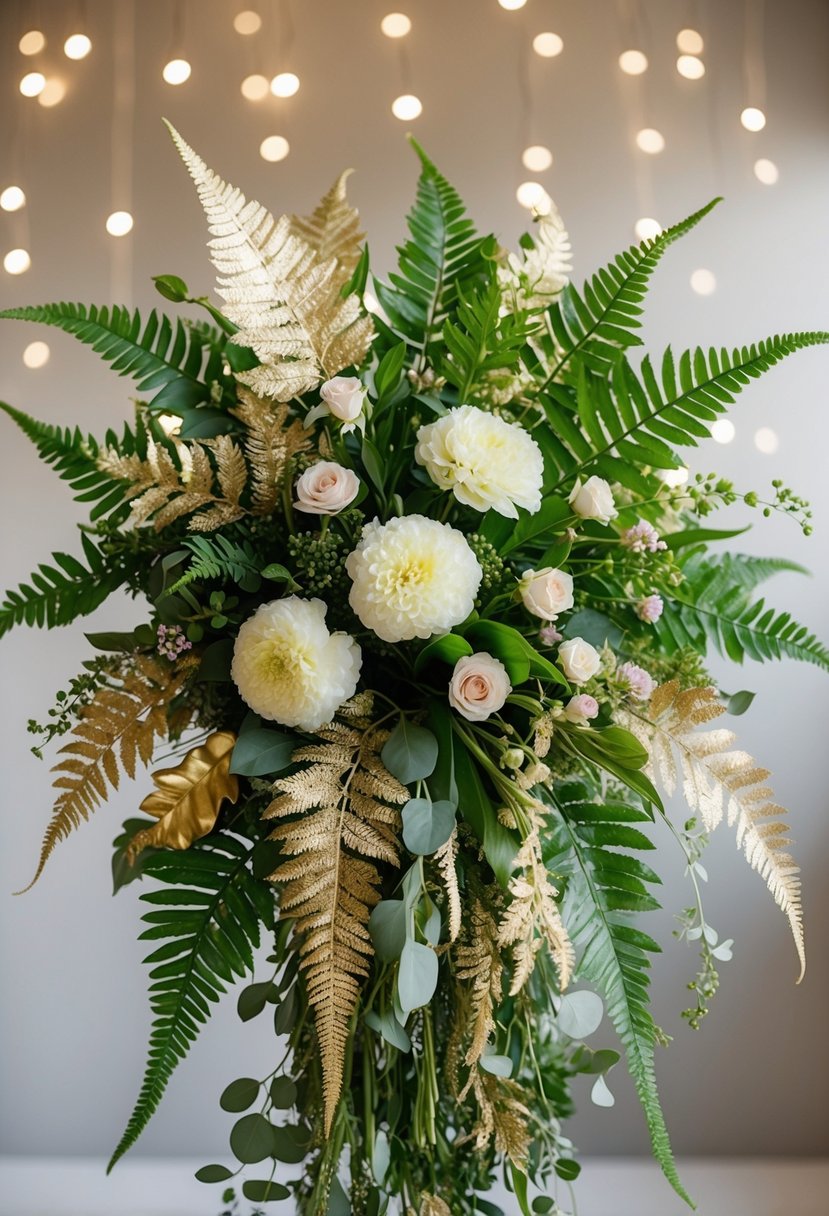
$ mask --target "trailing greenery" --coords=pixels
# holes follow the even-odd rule
[[[261,561],[252,545],[247,540],[235,541],[220,533],[213,536],[199,536],[187,538],[182,543],[194,556],[183,575],[167,590],[168,596],[195,581],[232,581],[246,591],[257,591],[261,583]]]
[[[187,851],[161,850],[142,860],[143,876],[158,879],[161,888],[144,893],[140,898],[153,909],[141,917],[147,926],[139,940],[157,943],[144,961],[150,966],[150,1002],[154,1017],[147,1065],[139,1096],[125,1131],[112,1156],[107,1170],[134,1144],[157,1107],[174,1069],[187,1053],[225,988],[252,971],[262,933],[273,929],[274,907],[272,888],[252,873],[256,843],[238,835],[237,828],[195,842]]]

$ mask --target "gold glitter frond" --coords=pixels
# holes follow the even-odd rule
[[[455,827],[449,839],[433,856],[442,879],[447,901],[447,922],[449,942],[454,943],[460,935],[462,912],[456,865],[458,849],[457,829]]]
[[[246,388],[239,386],[239,404],[230,412],[245,425],[244,448],[250,475],[251,501],[251,513],[255,515],[269,515],[275,509],[282,483],[292,455],[311,447],[308,433],[298,419],[288,420],[289,412],[287,404],[274,404],[261,398]]]
[[[364,234],[360,228],[358,211],[348,202],[346,187],[347,181],[353,170],[347,169],[339,176],[310,217],[291,216],[291,225],[294,232],[310,246],[321,261],[335,259],[337,266],[335,277],[341,285],[350,279],[359,261]]]
[[[514,966],[509,995],[514,996],[522,989],[532,973],[538,951],[546,942],[558,970],[560,991],[564,991],[570,982],[575,964],[574,950],[563,922],[557,901],[558,892],[551,881],[542,856],[540,836],[540,818],[537,813],[531,816],[532,827],[516,857],[517,872],[511,878],[508,890],[510,902],[498,926],[498,945],[503,948],[511,948]]]
[[[131,863],[140,851],[148,846],[181,849],[188,849],[193,841],[207,835],[214,827],[223,801],[236,802],[239,792],[238,778],[230,772],[231,757],[236,740],[234,733],[224,731],[211,734],[205,742],[189,751],[176,767],[158,770],[151,775],[158,788],[141,802],[140,809],[152,815],[158,820],[156,824],[141,831],[130,842],[126,857]]]
[[[496,1151],[505,1155],[518,1169],[525,1170],[531,1141],[530,1122],[530,1111],[527,1105],[527,1095],[519,1084],[476,1069],[473,1090],[479,1109],[479,1118],[471,1134],[479,1151],[483,1151],[494,1137]]]
[[[475,896],[463,937],[455,950],[455,977],[462,984],[470,984],[468,999],[462,1002],[459,1013],[463,1023],[463,1033],[471,1036],[463,1061],[471,1070],[467,1081],[459,1095],[459,1100],[463,1100],[472,1085],[478,1072],[477,1066],[495,1026],[494,1012],[502,997],[503,963],[499,946],[497,926],[493,914],[480,897]]]
[[[384,767],[378,755],[389,734],[363,716],[349,716],[347,722],[335,722],[315,732],[318,742],[297,748],[292,757],[299,770],[273,783],[276,796],[264,816],[280,820],[272,834],[287,858],[269,878],[281,886],[281,915],[295,919],[309,1003],[313,1009],[322,1062],[326,1131],[328,1135],[339,1100],[351,1019],[358,1002],[361,983],[368,974],[372,948],[367,926],[370,911],[379,899],[380,876],[375,861],[399,865],[399,807],[408,800],[408,792]]]
[[[419,1216],[452,1216],[451,1210],[445,1202],[438,1196],[427,1194],[423,1194],[421,1198]]]
[[[179,692],[195,661],[188,658],[179,661],[176,667],[147,656],[138,656],[129,660],[130,666],[115,665],[111,681],[97,690],[91,702],[80,711],[79,719],[72,730],[73,740],[61,748],[59,754],[64,757],[51,771],[57,773],[53,786],[60,792],[55,804],[51,821],[44,836],[36,872],[26,891],[36,882],[54,848],[85,820],[108,796],[109,788],[119,789],[120,765],[130,778],[134,778],[138,759],[145,765],[151,761],[156,738],[167,735],[167,707]]]
[[[805,972],[805,953],[799,869],[786,849],[789,843],[785,809],[774,802],[772,789],[765,783],[771,774],[744,751],[732,749],[737,737],[725,728],[702,731],[697,728],[726,712],[714,688],[698,688],[682,691],[677,680],[657,688],[648,708],[648,718],[627,710],[618,716],[620,723],[636,734],[650,752],[649,774],[660,780],[668,796],[674,792],[681,774],[683,794],[691,810],[699,815],[707,831],[713,831],[724,817],[736,829],[737,845],[742,848],[750,865],[763,877],[775,901],[788,918],[800,963],[800,980]]]
[[[363,359],[374,336],[373,324],[356,295],[341,297],[342,278],[337,257],[322,258],[296,230],[290,217],[275,218],[263,207],[214,174],[171,126],[170,132],[193,179],[208,220],[211,237],[209,247],[218,275],[217,292],[224,301],[223,312],[238,328],[233,341],[253,349],[261,365],[236,377],[262,396],[285,402],[314,388],[322,380]]]

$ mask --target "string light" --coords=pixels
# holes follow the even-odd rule
[[[508,11],[515,11],[523,8],[526,4],[528,0],[498,0],[499,6]]]
[[[265,160],[269,162],[277,162],[282,160],[288,155],[290,148],[288,140],[279,135],[272,135],[264,139],[260,145],[260,156]]]
[[[265,98],[270,92],[270,82],[265,76],[258,74],[254,74],[245,78],[241,84],[241,91],[244,97],[251,101],[259,101]]]
[[[42,91],[38,94],[37,99],[38,103],[43,107],[50,108],[60,103],[64,98],[66,94],[66,85],[63,80],[56,78],[51,78],[47,80]]]
[[[722,444],[726,444],[732,442],[736,433],[736,429],[732,421],[728,419],[718,419],[711,424],[710,433],[715,442]]]
[[[25,33],[20,39],[18,44],[20,52],[26,56],[30,56],[38,54],[46,47],[46,39],[43,33],[38,30],[32,30]]]
[[[74,60],[80,60],[86,57],[90,52],[92,48],[92,43],[89,37],[84,34],[73,34],[68,37],[64,44],[64,53],[67,58]]]
[[[678,73],[686,79],[695,80],[702,78],[705,74],[705,66],[702,60],[693,55],[683,54],[678,57],[676,66]]]
[[[522,162],[525,168],[533,172],[543,172],[551,167],[553,160],[553,155],[548,147],[541,145],[533,145],[526,148],[522,154]]]
[[[547,58],[555,57],[561,53],[564,45],[561,37],[553,32],[546,31],[540,33],[533,38],[533,49],[540,57]]]
[[[284,72],[278,74],[271,80],[270,89],[274,96],[282,98],[287,98],[296,94],[300,87],[300,80],[298,76],[291,72]]]
[[[391,109],[394,116],[400,120],[405,121],[416,119],[422,112],[422,104],[420,100],[417,96],[410,94],[405,94],[398,97],[393,101]]]
[[[676,44],[678,49],[681,53],[696,56],[700,55],[704,48],[704,42],[702,36],[695,30],[690,28],[686,28],[679,31],[676,38]]]
[[[14,275],[18,275],[26,272],[31,267],[31,261],[29,253],[24,249],[18,248],[10,251],[4,256],[3,265],[7,273]]]
[[[624,73],[633,76],[640,75],[646,71],[648,67],[648,61],[647,57],[642,51],[631,49],[623,52],[619,57],[619,66]]]
[[[4,188],[0,195],[0,209],[9,212],[13,212],[22,208],[26,202],[26,197],[24,191],[19,187],[15,185]]]
[[[126,211],[115,211],[109,215],[106,221],[106,229],[109,234],[116,237],[127,235],[132,230],[134,221],[132,215]]]
[[[409,17],[405,14],[398,12],[394,12],[386,15],[382,20],[380,24],[381,32],[387,37],[393,39],[400,38],[408,35],[412,27],[412,23]]]
[[[773,454],[779,449],[779,438],[776,432],[772,428],[766,427],[762,427],[755,432],[754,439],[755,446],[763,454]]]
[[[252,10],[242,10],[234,18],[233,25],[236,32],[244,36],[249,36],[255,34],[261,29],[262,23],[261,16],[256,12]]]
[[[758,132],[764,128],[766,124],[766,117],[761,109],[754,107],[746,107],[742,112],[740,118],[741,123],[745,129],[751,132]]]
[[[636,221],[634,228],[636,236],[640,241],[648,239],[653,239],[660,235],[663,230],[660,224],[656,219],[649,217],[642,217]]]
[[[188,61],[178,58],[168,62],[163,69],[162,74],[164,81],[169,84],[176,86],[185,83],[189,78],[191,74],[191,66]]]
[[[653,155],[661,153],[665,147],[665,140],[662,134],[658,130],[650,128],[646,128],[639,131],[636,136],[636,143],[640,150],[648,154]]]
[[[692,272],[690,279],[690,284],[693,291],[698,294],[704,296],[712,294],[716,289],[716,277],[710,270],[703,268],[699,268]]]
[[[777,166],[772,160],[761,158],[754,163],[754,172],[756,177],[762,184],[769,185],[776,184],[779,178],[779,170]],[[0,205],[2,205],[2,196],[0,196]]]
[[[549,200],[549,195],[541,183],[534,181],[525,181],[519,185],[516,191],[516,198],[520,205],[528,210],[539,209]]]
[[[46,84],[45,76],[39,72],[32,72],[27,74],[20,80],[19,89],[22,95],[26,97],[36,97],[42,92]]]
[[[25,366],[30,369],[38,369],[46,365],[50,357],[50,348],[46,342],[37,340],[26,346],[24,350],[22,358]]]

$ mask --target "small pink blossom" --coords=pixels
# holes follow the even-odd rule
[[[667,543],[661,540],[656,530],[648,521],[640,521],[621,534],[621,544],[636,553],[655,552],[667,549]]]
[[[626,662],[618,667],[616,673],[617,680],[622,688],[626,690],[632,698],[643,702],[649,700],[656,687],[656,683],[646,670],[630,662]]]
[[[548,646],[552,646],[559,642],[563,639],[563,635],[553,624],[549,624],[542,627],[539,631],[539,638],[543,645]]]
[[[640,620],[646,623],[652,624],[659,620],[662,614],[664,606],[663,600],[659,594],[652,593],[639,601],[635,606],[635,611]]]
[[[564,709],[564,716],[568,721],[578,725],[586,725],[589,720],[596,718],[599,712],[599,705],[597,700],[589,694],[578,694],[570,699]]]
[[[159,654],[171,660],[175,660],[184,652],[192,648],[192,643],[186,638],[181,627],[177,625],[171,626],[159,624],[157,631],[158,638],[157,649]]]

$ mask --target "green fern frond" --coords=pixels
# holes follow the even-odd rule
[[[245,591],[254,592],[261,586],[260,561],[249,541],[234,542],[219,532],[211,537],[203,536],[189,537],[181,543],[195,555],[187,570],[165,594],[172,594],[195,581],[234,581]]]
[[[31,574],[29,583],[23,583],[15,590],[9,590],[0,608],[0,637],[18,624],[49,628],[66,625],[79,617],[91,613],[128,579],[130,572],[123,559],[112,565],[97,549],[88,536],[82,534],[82,542],[87,565],[74,556],[59,552],[52,554],[53,565],[43,563]]]
[[[81,304],[57,303],[45,305],[9,309],[0,312],[0,318],[17,319],[42,323],[58,327],[91,347],[121,375],[134,377],[141,393],[158,390],[150,403],[154,409],[177,412],[211,400],[213,383],[218,382],[224,387],[229,381],[223,371],[221,351],[213,340],[207,341],[201,328],[185,325],[179,318],[174,322],[153,310],[143,325],[139,310],[132,312],[120,306],[88,306]]]
[[[390,274],[388,284],[375,280],[377,295],[394,332],[420,351],[420,370],[428,361],[429,348],[442,331],[447,318],[454,310],[461,295],[471,295],[475,288],[488,284],[494,273],[494,264],[482,256],[482,243],[459,195],[440,173],[415,141],[410,140],[422,164],[415,203],[407,219],[411,237],[399,250],[398,271]]]
[[[632,923],[631,915],[660,907],[648,889],[659,877],[632,853],[616,851],[620,847],[642,849],[638,828],[631,829],[631,824],[650,820],[647,813],[610,800],[598,806],[584,802],[588,792],[577,784],[559,787],[550,837],[543,853],[550,872],[565,878],[567,885],[562,914],[577,955],[576,976],[595,986],[604,998],[606,1009],[625,1050],[628,1066],[645,1113],[655,1156],[672,1187],[689,1205],[693,1206],[679,1179],[656,1086],[653,1051],[660,1035],[648,1008],[649,954],[659,951],[658,943]]]
[[[573,284],[566,286],[560,297],[548,310],[549,333],[538,338],[539,347],[546,357],[548,370],[540,388],[543,393],[552,382],[560,378],[577,355],[591,370],[605,375],[624,349],[642,343],[635,330],[641,327],[642,302],[645,297],[651,276],[666,250],[699,223],[722,199],[716,198],[699,210],[658,235],[624,251],[586,282],[580,294]]]
[[[260,942],[260,930],[274,927],[273,889],[253,876],[251,867],[255,844],[226,833],[201,839],[185,851],[163,850],[143,860],[143,876],[156,878],[165,885],[140,897],[154,908],[142,917],[147,926],[139,939],[159,943],[145,961],[151,966],[151,1005],[154,1016],[147,1066],[136,1105],[108,1167],[109,1171],[139,1137],[157,1107],[175,1067],[184,1058],[217,1001],[229,985],[253,970],[253,952]]]
[[[502,293],[497,281],[493,282],[466,298],[459,294],[454,321],[448,320],[444,324],[443,337],[448,353],[441,366],[442,373],[450,383],[458,387],[458,401],[467,402],[474,399],[490,374],[509,370],[516,367],[530,327],[512,316],[501,316]]]

